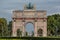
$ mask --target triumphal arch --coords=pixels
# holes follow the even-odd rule
[[[34,26],[34,37],[38,37],[41,36],[46,37],[47,35],[47,21],[46,10],[36,10],[36,6],[35,5],[27,4],[29,5],[24,5],[24,10],[15,10],[13,11],[12,20],[12,35],[13,37],[17,37],[17,31],[19,28],[22,32],[22,37],[26,36],[25,35],[25,29],[26,31],[25,26],[27,23],[32,23]]]

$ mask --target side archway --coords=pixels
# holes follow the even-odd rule
[[[22,35],[22,31],[19,29],[17,29],[17,37],[21,37]]]
[[[38,36],[43,36],[43,31],[40,27],[40,29],[38,29],[37,34],[38,32]]]

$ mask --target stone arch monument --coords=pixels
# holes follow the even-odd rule
[[[41,35],[44,37],[48,36],[47,35],[47,21],[46,10],[36,10],[36,8],[34,4],[33,7],[30,3],[29,5],[25,6],[27,5],[24,6],[24,10],[15,10],[13,11],[12,20],[12,36],[15,37],[17,36],[17,31],[16,33],[17,29],[20,29],[22,32],[22,38],[25,34],[25,24],[29,22],[33,23],[34,27],[34,37],[39,37]],[[42,34],[39,34],[40,31],[41,31]],[[42,30],[40,30],[40,29],[41,29]]]

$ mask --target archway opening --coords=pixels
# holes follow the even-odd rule
[[[21,37],[22,35],[22,31],[19,29],[17,29],[17,37]]]
[[[44,30],[40,29],[38,31],[38,36],[43,36],[43,31]]]
[[[33,23],[27,23],[25,27],[26,31],[25,29],[26,35],[27,36],[28,36],[31,37],[29,36],[33,37],[34,35],[34,27]]]

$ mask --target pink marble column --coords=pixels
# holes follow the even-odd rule
[[[16,31],[15,22],[13,20],[12,27],[12,37],[16,37],[17,35]]]
[[[25,30],[24,21],[22,26],[23,28],[22,33],[22,37],[25,36]]]
[[[46,37],[47,35],[47,24],[48,23],[44,22],[43,34],[43,37]]]
[[[37,37],[37,22],[35,22],[34,31],[34,37]]]

